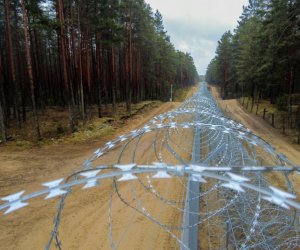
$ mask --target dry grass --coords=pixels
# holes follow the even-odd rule
[[[75,143],[82,142],[113,134],[116,129],[122,127],[126,121],[137,115],[143,114],[152,109],[161,105],[163,103],[159,101],[144,101],[142,102],[132,104],[132,110],[129,114],[126,110],[126,103],[118,103],[115,116],[112,116],[112,105],[110,104],[102,106],[102,118],[98,118],[98,110],[97,106],[88,107],[86,111],[86,118],[84,122],[82,121],[80,113],[78,109],[75,113],[77,120],[75,124],[75,132],[72,133],[69,126],[69,114],[67,106],[64,108],[56,106],[47,107],[43,110],[39,110],[39,116],[41,136],[41,140],[37,144],[35,141],[34,121],[31,110],[28,109],[26,113],[27,117],[27,121],[23,124],[21,129],[18,129],[15,123],[12,121],[8,130],[8,144],[3,144],[0,138],[0,146],[23,148],[24,149],[29,149],[34,146],[39,145],[39,146],[58,143],[66,141]],[[174,102],[181,102],[194,93],[198,86],[196,86],[176,90],[174,94]]]
[[[290,139],[293,143],[297,143],[299,131],[298,131],[296,122],[297,118],[297,111],[298,105],[293,105],[292,108],[291,123],[291,127],[289,126],[288,121],[288,112],[286,111],[279,110],[276,104],[272,104],[267,100],[261,100],[257,103],[256,101],[252,109],[252,113],[255,114],[260,117],[263,118],[264,110],[266,111],[265,113],[265,117],[264,121],[271,125],[272,125],[272,114],[274,114],[274,128],[278,129],[281,133],[289,137]],[[251,108],[252,102],[251,98],[246,97],[244,101],[244,103],[243,108],[247,110],[249,112],[251,112]],[[239,98],[239,102],[242,106],[243,102],[242,97],[240,100]]]
[[[175,90],[174,97],[174,101],[177,102],[182,102],[188,98],[191,94],[195,93],[198,88],[198,85],[190,87],[182,88]]]
[[[269,114],[273,113],[279,115],[287,115],[287,111],[285,111],[279,110],[276,104],[271,104],[270,101],[266,100],[259,100],[259,102],[255,101],[253,108],[252,113],[256,113],[256,111],[258,115],[263,115],[264,110],[265,108],[268,114]],[[245,97],[244,103],[244,107],[247,107],[247,103],[248,103],[248,107],[247,110],[251,110],[252,99],[248,97]],[[293,115],[295,115],[297,111],[298,105],[293,105],[292,107],[292,111]],[[240,98],[239,101],[242,105],[243,101],[243,98]],[[258,110],[257,107],[257,103],[258,105]]]
[[[132,104],[132,112],[130,113],[126,112],[126,103],[119,103],[117,106],[117,111],[115,116],[111,117],[112,105],[103,106],[103,118],[97,118],[97,107],[95,106],[88,108],[85,121],[83,122],[78,113],[77,115],[78,119],[75,125],[75,132],[71,133],[69,126],[69,114],[67,108],[55,107],[48,107],[39,113],[40,127],[42,140],[38,144],[40,145],[58,143],[64,141],[68,141],[77,143],[101,137],[102,136],[111,135],[116,129],[124,124],[126,120],[136,115],[145,113],[151,109],[159,106],[162,103],[158,101],[146,101],[135,104]],[[31,112],[27,112],[27,121],[20,130],[16,128],[16,124],[12,124],[8,131],[9,141],[5,146],[24,148],[30,148],[36,144],[34,140],[35,137],[33,119]]]

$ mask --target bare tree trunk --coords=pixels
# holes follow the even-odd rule
[[[5,116],[4,109],[5,111],[4,104],[4,100],[3,85],[4,81],[3,72],[2,58],[1,51],[0,49],[0,98],[0,120],[1,134],[2,142],[5,143],[7,142],[7,130],[6,125]]]
[[[129,108],[129,97],[130,80],[130,73],[129,58],[129,52],[128,39],[126,44],[124,49],[125,49],[124,67],[125,73],[125,92],[126,108],[128,112]]]
[[[30,86],[31,92],[31,97],[33,112],[35,131],[36,137],[36,141],[40,140],[40,134],[39,119],[36,107],[35,93],[34,78],[33,80],[32,66],[30,54],[29,42],[27,26],[27,13],[25,5],[25,0],[22,0],[22,9],[23,19],[24,33],[25,45],[24,43],[26,55],[27,68]]]
[[[74,0],[70,0],[69,3],[70,13],[69,13],[70,33],[70,48],[71,52],[69,58],[69,70],[71,82],[74,84],[70,84],[70,86],[72,93],[72,104],[74,109],[77,106],[74,104],[79,102],[76,102],[78,98],[78,85],[79,87],[78,78],[78,60],[76,48],[75,35],[75,30],[74,25],[75,21],[74,19],[75,5]],[[74,93],[77,93],[76,98],[74,97]],[[80,30],[80,27],[78,27],[78,30]],[[78,7],[79,5],[79,0],[78,2]],[[80,14],[78,11],[78,15]],[[74,90],[75,87],[75,92]]]
[[[40,48],[40,42],[39,35],[36,29],[37,28],[33,28],[32,36],[32,40],[34,40],[35,48],[35,56],[34,60],[35,62],[37,75],[35,87],[37,90],[38,96],[37,94],[38,106],[44,112],[46,104],[45,103],[46,97],[45,99],[43,88],[43,84],[40,83],[46,83],[44,66],[44,62],[42,52]],[[33,23],[35,23],[34,19],[33,18]]]
[[[92,74],[91,70],[92,70],[91,64],[92,56],[92,48],[90,43],[91,39],[90,34],[89,28],[86,33],[86,37],[85,41],[86,47],[86,74],[85,72],[87,85],[86,96],[87,96],[86,101],[86,109],[91,106],[92,98],[92,83],[91,78]]]
[[[130,8],[130,12],[129,33],[128,41],[129,53],[129,63],[128,61],[129,69],[129,80],[127,98],[127,112],[131,112],[132,97],[132,93],[133,75],[133,56],[132,39],[132,23],[131,10]]]
[[[100,43],[101,36],[98,32],[96,35],[96,58],[97,76],[97,88],[98,92],[97,96],[98,112],[98,117],[101,118],[102,116],[102,98],[101,83],[101,79],[103,79],[102,60],[102,47]]]
[[[141,91],[140,74],[140,48],[137,49],[136,64],[136,80],[137,96],[137,102],[139,102],[142,98]]]
[[[226,97],[226,87],[228,76],[228,69],[227,62],[225,62],[224,67],[225,67],[224,72],[224,81],[221,88],[221,93],[222,99],[225,99]]]
[[[18,97],[20,93],[19,94],[19,90],[16,77],[16,71],[15,64],[13,56],[13,49],[12,36],[10,24],[10,9],[9,0],[5,0],[5,11],[6,27],[7,45],[8,57],[9,67],[9,71],[11,82],[15,91],[15,94],[13,94],[13,98],[14,106],[16,117],[17,127],[20,128],[21,126]]]
[[[291,128],[292,126],[292,107],[291,98],[292,92],[293,76],[293,67],[290,68],[289,81],[289,86],[288,103],[288,127]]]
[[[1,128],[2,142],[5,143],[7,142],[7,132],[6,127],[4,114],[4,110],[3,105],[1,100],[0,102],[0,124]],[[1,89],[0,91],[2,91]]]
[[[77,52],[76,54],[75,43],[75,39],[74,22],[74,1],[72,0],[70,0],[70,21],[71,27],[70,25],[71,37],[71,43],[72,55],[71,60],[74,66],[75,72],[76,75],[77,73],[78,65]],[[80,18],[79,13],[80,15],[79,6],[79,0],[78,2],[78,34],[80,34]]]
[[[63,9],[62,0],[58,0],[58,7],[60,26],[60,44],[62,61],[63,75],[64,86],[68,101],[69,117],[70,128],[73,133],[75,129],[74,120],[73,108],[72,101],[72,95],[71,90],[69,85],[69,81],[67,67],[67,60],[66,56],[67,50],[66,52],[65,32],[65,25]]]
[[[84,95],[83,88],[82,63],[82,37],[80,19],[80,5],[78,0],[78,21],[77,19],[78,25],[78,61],[79,75],[80,93],[80,108],[81,112],[82,120],[85,121],[85,114]]]
[[[110,52],[110,78],[112,89],[112,116],[115,116],[116,112],[116,97],[115,74],[115,58],[114,47],[115,46],[111,45]]]
[[[18,102],[21,106],[22,104],[22,118],[20,121],[21,125],[21,127],[23,122],[26,122],[26,116],[25,97],[25,88],[26,90],[25,83],[24,70],[22,60],[20,44],[19,42],[16,43],[17,61],[18,59],[19,81],[18,88],[19,90],[17,94]],[[17,2],[15,2],[14,9],[15,27],[16,27],[15,31],[16,33],[16,37],[17,41],[21,41],[20,35],[18,27],[18,21],[17,6]]]

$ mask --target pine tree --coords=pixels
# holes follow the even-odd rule
[[[27,12],[25,4],[25,0],[22,0],[22,7],[23,23],[24,33],[25,45],[24,43],[26,55],[27,71],[30,85],[31,95],[32,108],[34,121],[35,137],[36,141],[39,141],[41,137],[40,134],[40,130],[39,119],[37,110],[36,106],[35,93],[35,87],[32,69],[32,64],[30,52],[29,41],[28,35],[27,16]]]

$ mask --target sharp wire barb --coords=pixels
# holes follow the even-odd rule
[[[204,83],[197,93],[174,110],[158,115],[142,127],[120,136],[94,151],[90,158],[83,162],[82,169],[73,173],[69,176],[42,184],[43,188],[33,193],[20,192],[1,198],[0,209],[4,216],[29,205],[33,199],[44,198],[45,200],[59,197],[59,201],[54,219],[54,225],[45,249],[50,249],[52,245],[58,249],[63,249],[64,244],[59,235],[60,227],[69,196],[79,192],[96,192],[102,205],[107,206],[108,224],[108,246],[113,249],[121,248],[122,244],[131,233],[131,228],[135,226],[136,221],[145,218],[155,229],[165,232],[170,240],[169,244],[174,248],[187,249],[296,249],[300,244],[299,215],[300,205],[295,186],[295,178],[299,176],[300,168],[261,138],[255,135],[241,124],[225,117]],[[118,204],[131,212],[124,220],[124,225],[117,224],[121,214],[117,210]],[[148,235],[148,249],[155,248],[152,242],[154,236]],[[113,151],[116,157],[106,157]],[[278,183],[273,179],[281,179]],[[91,196],[94,202],[96,196]]]

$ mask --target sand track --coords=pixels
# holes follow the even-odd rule
[[[282,134],[267,123],[260,117],[259,117],[254,114],[250,113],[241,107],[241,106],[236,99],[224,100],[220,100],[218,92],[216,87],[211,87],[213,96],[217,100],[219,105],[225,114],[232,119],[242,123],[242,124],[248,128],[255,134],[262,138],[274,147],[280,152],[286,155],[289,159],[295,163],[300,166],[300,145],[293,144]]]
[[[173,238],[160,227],[141,214],[137,213],[131,208],[125,205],[114,191],[112,197],[112,208],[109,212],[112,180],[103,180],[100,187],[85,191],[75,188],[71,194],[67,197],[59,230],[59,237],[62,242],[63,249],[111,249],[111,244],[109,234],[109,218],[111,214],[112,226],[112,236],[116,248],[125,249],[160,249],[175,248],[179,246]],[[84,144],[77,145],[65,143],[27,150],[17,151],[2,147],[0,153],[0,193],[1,197],[23,190],[27,193],[41,189],[41,183],[67,176],[71,173],[82,168],[81,164],[98,148],[104,145],[107,141],[120,135],[142,126],[155,116],[177,107],[180,103],[166,103],[142,115],[130,119],[125,126],[118,130],[113,136],[104,138],[96,142],[94,141]],[[58,199],[46,201],[42,199],[31,200],[29,206],[16,212],[0,218],[0,249],[43,249],[49,240],[57,205]],[[120,192],[125,199],[138,207],[135,200],[134,194],[143,201],[143,205],[152,216],[167,224],[171,221],[178,221],[178,225],[182,224],[180,212],[160,201],[151,193],[147,193],[142,185],[136,181],[118,184]],[[159,182],[155,183],[155,188],[165,196],[174,200],[184,197],[184,189],[175,178],[163,183]],[[149,140],[149,145],[143,143],[140,153],[136,160],[140,160],[146,155],[153,140]],[[102,160],[116,159],[118,155],[117,150],[111,150]],[[133,185],[136,195],[132,192]],[[55,249],[54,243],[51,249]]]
[[[68,198],[63,211],[59,237],[63,244],[63,249],[111,249],[108,219],[112,221],[112,236],[115,249],[176,249],[180,247],[173,238],[160,227],[141,214],[121,202],[115,191],[112,195],[112,208],[109,212],[112,180],[103,180],[100,187],[91,189],[83,192],[76,187]],[[97,148],[105,144],[110,138],[104,138],[99,141],[81,145],[65,144],[48,146],[41,148],[19,151],[13,151],[8,148],[1,148],[0,155],[0,197],[25,189],[29,192],[35,191],[41,188],[40,183],[67,176],[74,171],[80,169],[83,161]],[[49,239],[58,199],[48,200],[38,199],[30,202],[30,206],[9,215],[0,217],[0,249],[43,249]],[[241,122],[255,133],[277,148],[281,152],[287,155],[291,160],[300,165],[300,148],[291,144],[279,133],[254,115],[248,113],[241,108],[236,100],[229,100],[223,101],[219,100],[219,104],[231,118]],[[143,207],[155,218],[165,224],[182,225],[181,213],[173,207],[167,205],[142,187],[138,181],[118,184],[121,195],[132,205],[139,206],[135,199],[135,194],[143,203]],[[163,182],[153,181],[157,191],[171,200],[183,201],[185,193],[181,180],[174,178]],[[154,116],[176,107],[180,103],[166,103],[142,116],[133,118],[126,126],[118,131],[112,138],[142,126]],[[149,139],[148,144],[144,143],[137,159],[144,161],[151,143]],[[117,157],[117,150],[112,150],[102,159],[105,161]],[[218,98],[217,91],[213,87],[213,95]],[[180,233],[174,230],[174,234],[180,238]],[[146,182],[146,176],[142,176],[142,181]],[[55,249],[54,244],[51,249]]]

